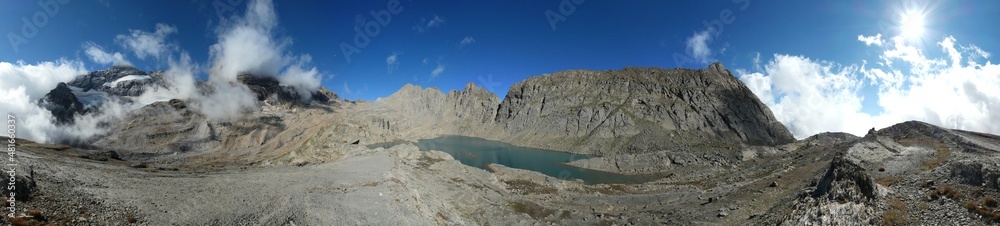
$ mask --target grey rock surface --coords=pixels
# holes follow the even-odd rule
[[[38,101],[38,105],[52,113],[54,120],[57,124],[72,124],[74,121],[74,117],[88,113],[89,109],[86,109],[83,103],[78,100],[66,83],[59,83],[56,88],[53,89],[40,99]]]
[[[152,84],[163,84],[161,80],[162,72],[150,74],[146,72],[130,66],[115,66],[108,69],[91,72],[80,76],[67,84],[81,88],[85,91],[96,90],[106,92],[113,95],[120,96],[139,96],[146,90],[146,86]],[[135,79],[113,83],[127,76],[133,76],[142,77],[142,79]]]
[[[397,129],[420,128],[422,134],[445,134],[475,136],[504,141],[524,146],[601,156],[625,154],[635,154],[682,148],[701,149],[715,144],[745,145],[776,145],[789,143],[795,140],[785,127],[775,119],[770,111],[745,85],[719,64],[713,64],[701,70],[628,67],[622,70],[602,71],[571,70],[529,78],[512,86],[502,101],[495,95],[470,83],[462,90],[445,94],[435,88],[424,89],[418,86],[407,85],[389,97],[375,101],[376,105],[394,110],[394,118],[406,119],[397,123]],[[414,134],[403,139],[427,137],[431,135]]]
[[[711,141],[735,142],[756,145],[773,145],[789,143],[795,140],[785,127],[775,119],[769,109],[739,80],[717,62],[702,70],[646,68],[631,67],[614,71],[567,71],[529,78],[512,86],[497,111],[496,122],[507,136],[506,140],[536,141],[542,146],[546,139],[558,138],[572,140],[572,142],[557,142],[552,144],[572,147],[584,153],[604,155],[605,149],[621,153],[639,153],[679,146],[699,145]],[[557,150],[569,150],[546,145]]]

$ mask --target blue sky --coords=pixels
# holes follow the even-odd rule
[[[502,96],[509,86],[528,77],[570,69],[608,70],[631,66],[700,68],[718,60],[744,80],[799,138],[821,131],[846,131],[862,134],[866,128],[884,126],[903,120],[921,120],[953,128],[1000,132],[992,121],[1000,112],[989,112],[993,98],[1000,98],[1000,91],[985,86],[997,81],[990,55],[1000,49],[1000,32],[995,21],[1000,21],[1000,4],[995,1],[772,1],[750,0],[703,1],[589,1],[559,0],[535,1],[399,1],[397,11],[383,27],[370,12],[389,11],[388,1],[275,1],[272,6],[278,23],[269,33],[290,59],[311,58],[301,63],[305,69],[315,68],[323,86],[349,99],[374,99],[389,95],[406,83],[437,87],[445,91],[461,88],[472,81]],[[220,42],[220,30],[244,15],[252,0],[180,1],[62,0],[25,1],[0,0],[0,30],[8,37],[0,47],[0,62],[24,62],[29,65],[62,60],[79,63],[85,70],[98,70],[124,60],[144,70],[165,70],[185,52],[197,67],[196,76],[205,80],[212,66],[211,46]],[[910,87],[955,91],[955,96],[944,97],[939,105],[910,109],[886,102],[919,103],[920,95]],[[363,30],[366,24],[376,25],[380,32],[348,60],[341,48],[342,43],[353,44],[357,27]],[[970,77],[948,87],[928,88],[924,85],[953,73],[963,73],[960,68],[975,70]],[[126,43],[129,34],[157,37],[158,48],[140,51]],[[942,43],[950,37],[963,60],[956,66],[949,61],[952,57]],[[86,50],[95,47],[101,51],[114,60],[97,60]],[[954,107],[968,111],[980,111],[975,115],[958,112],[935,112],[942,107]],[[37,25],[37,34],[24,33],[25,21]],[[910,15],[920,15],[921,25],[902,21]],[[919,34],[904,35],[906,26],[921,28]],[[880,75],[898,70],[900,79]],[[963,106],[946,105],[957,100],[947,98],[962,98]],[[54,2],[59,11],[41,6]],[[914,65],[933,65],[913,72]],[[17,42],[10,40],[12,35],[26,38]],[[912,48],[918,56],[902,54]],[[908,111],[927,111],[919,115]],[[823,104],[839,108],[823,108]]]

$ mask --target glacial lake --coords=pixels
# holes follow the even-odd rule
[[[486,169],[487,164],[494,163],[513,168],[524,169],[538,172],[561,179],[580,179],[589,184],[622,184],[643,183],[661,178],[654,175],[624,175],[575,167],[564,164],[575,160],[591,158],[592,156],[539,149],[520,147],[497,141],[493,141],[480,138],[459,136],[443,136],[432,139],[422,139],[414,144],[422,151],[436,150],[448,153],[463,164],[479,168]],[[369,149],[378,147],[387,148],[409,142],[403,141],[390,142],[368,145]]]

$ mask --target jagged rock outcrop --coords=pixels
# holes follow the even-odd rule
[[[66,83],[59,83],[56,87],[40,99],[38,101],[38,105],[50,111],[52,114],[57,124],[73,124],[75,116],[85,114],[88,112],[83,103],[80,102]]]
[[[445,94],[435,87],[425,88],[410,84],[405,85],[394,94],[376,101],[376,105],[392,110],[395,114],[406,119],[397,122],[384,119],[376,119],[372,122],[376,127],[388,129],[393,126],[405,128],[418,128],[440,134],[467,135],[478,136],[477,131],[483,131],[489,128],[493,121],[496,108],[500,102],[499,97],[492,93],[472,83],[468,83],[463,90],[456,90]]]
[[[400,115],[404,115],[422,118],[438,119],[441,115],[444,109],[445,94],[435,87],[425,89],[419,86],[410,84],[406,84],[400,89],[388,97],[378,100],[378,104],[392,109],[398,111]]]
[[[463,90],[452,91],[447,95],[446,104],[446,110],[446,114],[453,114],[456,120],[463,121],[474,123],[490,124],[495,118],[496,109],[500,102],[499,97],[492,93],[482,88],[477,86],[473,83],[468,83]]]
[[[322,87],[308,96],[303,96],[292,87],[281,85],[279,81],[274,77],[253,75],[249,74],[242,74],[237,76],[237,80],[247,86],[256,96],[257,100],[267,102],[273,104],[283,104],[306,103],[309,101],[316,101],[320,103],[325,103],[339,98],[336,94]]]
[[[68,85],[81,88],[84,91],[96,90],[105,92],[112,95],[121,96],[139,96],[145,91],[147,86],[151,84],[162,84],[161,76],[164,72],[155,72],[151,74],[130,66],[115,66],[108,69],[91,72],[80,76],[68,83]]]
[[[783,217],[781,225],[865,225],[874,224],[882,220],[882,210],[880,206],[884,205],[882,200],[885,195],[883,190],[868,173],[865,168],[840,154],[833,159],[825,172],[816,182],[811,191],[803,193],[793,206],[789,213]]]

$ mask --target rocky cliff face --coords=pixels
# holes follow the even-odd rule
[[[237,76],[237,80],[247,86],[256,96],[259,101],[264,101],[273,104],[284,104],[307,103],[310,101],[316,101],[320,103],[325,103],[339,98],[336,94],[321,87],[320,89],[307,96],[303,96],[297,92],[292,87],[282,86],[278,80],[272,77],[247,74],[242,74]]]
[[[621,150],[632,153],[686,145],[702,144],[708,142],[735,142],[756,145],[771,145],[788,143],[795,140],[782,124],[775,119],[770,111],[747,87],[720,64],[716,63],[702,70],[648,68],[631,67],[615,71],[590,71],[578,70],[533,77],[512,86],[498,109],[495,122],[502,125],[502,131],[515,139],[530,139],[540,133],[547,137],[562,137],[576,140],[575,146],[588,146],[606,150]],[[596,148],[590,152],[599,153]]]
[[[470,84],[463,90],[451,92],[445,95],[436,89],[422,89],[417,86],[408,85],[379,103],[397,110],[409,121],[417,121],[435,125],[440,133],[473,136],[505,141],[518,145],[589,154],[608,155],[627,153],[645,153],[681,147],[702,147],[711,143],[762,145],[786,144],[795,140],[783,125],[775,119],[769,109],[742,83],[717,62],[702,70],[646,68],[631,67],[613,71],[574,70],[533,77],[512,86],[501,103],[492,93]]]
[[[817,180],[815,189],[810,192],[803,194],[795,202],[789,214],[784,216],[781,225],[808,225],[816,223],[838,225],[857,225],[872,224],[881,220],[880,217],[884,214],[878,206],[882,204],[885,191],[874,180],[866,171],[866,169],[848,159],[838,155],[831,162],[825,173]]]
[[[50,111],[52,114],[57,124],[73,124],[75,115],[82,115],[87,113],[88,111],[80,101],[76,97],[66,83],[59,83],[56,88],[52,90],[42,98],[38,100],[38,105]]]
[[[150,84],[158,83],[163,84],[160,78],[161,72],[150,74],[130,66],[115,66],[105,70],[94,71],[78,77],[72,81],[68,83],[68,85],[81,88],[84,91],[96,90],[106,92],[112,95],[121,96],[139,96],[145,91],[145,87]]]

